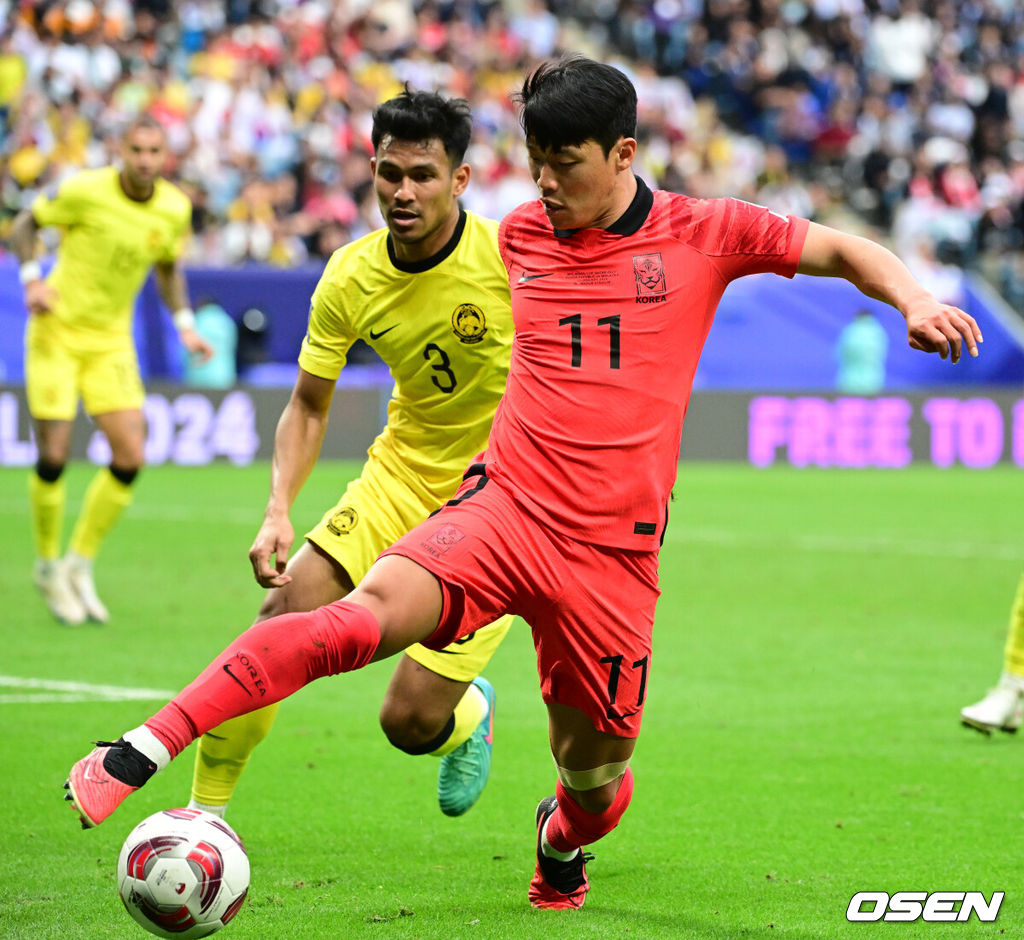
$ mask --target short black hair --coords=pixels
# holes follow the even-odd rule
[[[627,76],[616,68],[579,55],[572,55],[559,60],[542,63],[527,76],[520,92],[513,97],[521,106],[520,121],[527,137],[543,149],[558,150],[568,146],[577,146],[590,139],[598,142],[606,157],[620,137],[635,138],[637,122],[637,97],[635,88]]]
[[[388,135],[399,140],[418,143],[437,138],[442,142],[453,169],[463,162],[472,135],[472,114],[468,102],[461,98],[445,98],[437,93],[413,91],[406,85],[403,92],[379,105],[372,113],[371,142],[376,153],[381,140]]]

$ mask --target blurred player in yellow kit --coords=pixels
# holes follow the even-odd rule
[[[1024,720],[1024,575],[1022,575],[1011,610],[1007,639],[1004,651],[1004,668],[998,683],[983,699],[961,710],[961,720],[963,724],[988,734],[996,730],[1016,732]]]
[[[299,376],[276,431],[268,506],[249,556],[258,582],[269,590],[256,622],[285,613],[312,610],[344,597],[360,582],[378,554],[454,496],[467,465],[486,445],[495,409],[504,390],[513,333],[508,276],[497,249],[497,224],[462,210],[457,201],[469,182],[470,167],[462,161],[471,136],[471,115],[464,101],[408,90],[373,112],[374,185],[386,227],[336,251],[313,294],[307,333],[299,357]],[[459,816],[476,802],[490,773],[494,690],[480,674],[509,628],[507,616],[439,652],[417,645],[409,648],[396,667],[381,712],[381,723],[391,743],[408,753],[441,756],[437,794],[443,813]],[[371,446],[361,473],[289,560],[294,534],[288,512],[318,458],[335,383],[355,340],[367,341],[388,365],[395,383],[385,428]],[[277,704],[226,722],[200,738],[190,806],[223,815],[250,754],[269,729],[277,713]]]
[[[137,117],[124,132],[121,146],[122,166],[81,171],[40,196],[14,220],[10,242],[19,260],[29,317],[26,335],[26,390],[39,456],[30,481],[31,516],[36,550],[34,580],[53,615],[71,626],[89,619],[104,623],[109,616],[95,589],[91,566],[102,541],[132,498],[131,485],[143,463],[145,435],[144,396],[131,329],[135,298],[152,267],[162,299],[173,312],[181,341],[190,353],[208,357],[213,351],[195,330],[180,262],[191,219],[190,201],[180,190],[160,176],[167,157],[165,132],[153,117]],[[64,559],[60,559],[60,542],[66,494],[62,475],[69,457],[72,427],[79,400],[111,445],[111,465],[99,470],[89,486]],[[35,257],[38,229],[47,226],[60,227],[62,234],[55,265],[45,280]]]

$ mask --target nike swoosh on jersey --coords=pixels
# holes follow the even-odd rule
[[[551,276],[551,272],[531,275],[524,270],[516,283],[517,285],[529,282],[534,280]]]
[[[372,329],[369,332],[369,336],[371,340],[376,340],[397,327],[397,324],[377,332]]]

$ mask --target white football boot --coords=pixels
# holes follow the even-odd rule
[[[63,562],[69,586],[77,597],[83,607],[88,619],[100,623],[106,623],[109,619],[109,612],[98,596],[93,579],[93,570],[92,561],[69,552]]]
[[[1014,733],[1019,729],[1024,719],[1024,679],[1004,672],[998,684],[981,700],[962,709],[960,714],[962,724],[987,734],[997,730]]]
[[[50,559],[37,559],[33,573],[33,580],[51,613],[59,620],[69,626],[81,625],[86,619],[87,613],[83,603],[69,585],[62,561]]]

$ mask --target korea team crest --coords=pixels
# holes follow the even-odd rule
[[[328,530],[335,535],[345,535],[352,531],[358,522],[359,518],[355,509],[351,507],[342,507],[332,515],[327,524]]]
[[[667,289],[664,267],[661,252],[633,256],[633,265],[636,282],[638,302],[653,302],[642,298],[649,298],[665,294]]]
[[[437,529],[430,537],[422,542],[423,548],[434,556],[439,556],[445,553],[465,537],[465,531],[460,527],[453,524],[446,524]]]
[[[483,311],[472,302],[458,305],[453,312],[451,321],[453,333],[458,337],[461,343],[468,345],[479,343],[484,337],[487,331],[486,319]]]

